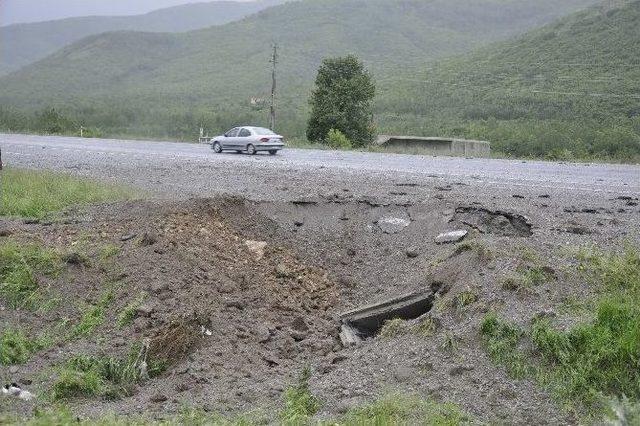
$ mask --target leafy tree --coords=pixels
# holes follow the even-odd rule
[[[363,64],[353,54],[345,57],[325,59],[318,72],[316,80],[316,87],[310,99],[311,113],[307,129],[307,138],[312,141],[324,142],[332,129],[339,131],[356,146],[363,146],[369,144],[373,139],[374,134],[372,102],[375,96],[375,86],[369,73],[365,69]]]

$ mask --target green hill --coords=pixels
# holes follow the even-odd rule
[[[90,35],[120,30],[164,32],[183,32],[235,21],[268,7],[284,2],[286,0],[260,0],[244,3],[232,1],[220,1],[205,3],[196,3],[163,9],[137,16],[121,16],[115,17],[94,16],[25,24],[17,24],[0,27],[0,38],[2,45],[0,68],[0,76],[9,73],[43,58],[70,44]]]
[[[397,77],[379,97],[378,114],[381,128],[390,133],[406,132],[486,139],[494,142],[494,147],[505,153],[520,156],[548,156],[552,158],[612,158],[629,161],[640,159],[640,0],[629,2],[618,2],[618,6],[595,7],[563,19],[513,40],[482,49],[472,55],[446,60],[434,66]]]
[[[117,32],[88,37],[19,72],[0,79],[0,104],[30,112],[52,105],[87,125],[99,127],[107,134],[183,138],[192,139],[200,124],[214,132],[239,122],[266,123],[266,112],[253,110],[249,104],[250,97],[265,97],[270,87],[269,57],[273,40],[280,44],[279,75],[279,130],[289,135],[303,135],[307,113],[307,98],[318,66],[324,57],[352,53],[361,57],[382,83],[385,75],[394,76],[400,70],[415,69],[431,60],[465,52],[497,40],[503,40],[590,4],[593,0],[540,1],[511,0],[304,0],[266,9],[243,20],[222,26],[180,34],[160,34]],[[12,115],[12,129],[18,129],[21,119]]]

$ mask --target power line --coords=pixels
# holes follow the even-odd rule
[[[278,60],[278,52],[277,54],[278,45],[274,42],[272,57],[270,61],[273,64],[272,69],[272,86],[271,93],[270,116],[270,129],[275,132],[276,122],[276,108],[275,104],[276,96],[276,72]]]

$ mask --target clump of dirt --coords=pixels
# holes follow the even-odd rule
[[[184,359],[192,350],[195,345],[200,342],[205,333],[201,324],[194,318],[181,318],[170,322],[170,323],[156,331],[154,335],[146,341],[148,346],[147,353],[149,359],[169,364],[173,364]]]
[[[532,226],[527,218],[521,215],[500,211],[495,211],[478,207],[458,207],[452,220],[457,221],[473,228],[484,234],[493,234],[504,236],[531,237],[532,233]]]

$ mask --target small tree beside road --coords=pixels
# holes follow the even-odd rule
[[[372,142],[374,137],[373,108],[372,104],[375,94],[375,86],[369,73],[357,57],[351,55],[344,57],[325,59],[319,69],[316,81],[316,86],[310,98],[311,114],[307,129],[307,138],[311,141],[326,143],[327,137],[331,130],[341,132],[355,146],[364,146]]]

